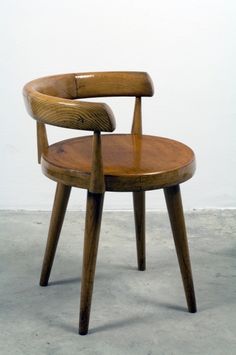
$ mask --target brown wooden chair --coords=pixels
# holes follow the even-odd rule
[[[191,178],[195,170],[195,159],[193,151],[182,143],[169,139],[142,134],[141,109],[141,96],[153,96],[153,87],[152,82],[148,74],[144,72],[96,72],[59,75],[41,78],[26,84],[24,88],[24,96],[27,109],[30,115],[37,120],[38,161],[41,162],[43,173],[51,179],[57,182],[56,191],[40,282],[40,286],[47,286],[66,209],[72,186],[87,189],[87,200],[81,289],[79,334],[86,335],[88,330],[93,286],[104,195],[105,191],[129,191],[133,193],[133,200],[137,248],[138,270],[145,270],[145,191],[163,188],[165,196],[180,268],[189,312],[196,313],[196,305],[182,204],[179,184]],[[88,102],[76,100],[81,98],[102,97],[108,96],[131,96],[136,97],[131,134],[105,134],[101,136],[100,132],[112,132],[115,128],[115,120],[111,109],[105,103]],[[75,129],[94,131],[93,135],[61,141],[55,144],[48,145],[45,124]]]

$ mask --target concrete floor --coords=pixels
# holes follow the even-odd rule
[[[186,212],[186,219],[198,307],[198,314],[189,314],[186,310],[186,305],[176,257],[168,221],[166,213],[147,213],[147,271],[139,272],[136,268],[136,254],[132,212],[108,212],[104,213],[99,250],[89,335],[81,337],[77,333],[84,219],[84,213],[69,212],[66,217],[51,277],[51,284],[45,288],[38,287],[39,276],[49,220],[49,212],[0,212],[0,219],[0,292],[0,354],[29,355],[43,354],[124,355],[170,355],[185,354],[218,355],[236,354],[236,267],[235,210]]]

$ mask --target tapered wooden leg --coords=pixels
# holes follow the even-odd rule
[[[62,226],[66,210],[71,190],[71,186],[67,186],[63,184],[59,183],[57,185],[54,202],[51,218],[46,248],[44,258],[41,274],[40,283],[41,286],[47,286],[54,258],[58,242]]]
[[[80,335],[86,335],[88,331],[91,304],[95,271],[100,230],[101,223],[103,203],[104,197],[104,193],[92,193],[88,192],[87,197],[86,219],[85,226],[84,246],[82,278],[81,287],[80,313],[79,332]]]
[[[136,243],[137,247],[137,251],[138,269],[142,271],[146,269],[145,245],[145,194],[144,190],[139,192],[133,192],[134,217],[135,221]]]
[[[175,244],[178,259],[184,286],[187,303],[189,312],[194,313],[197,311],[195,296],[194,288],[191,269],[190,259],[186,231],[183,211],[181,197],[180,188],[178,184],[177,186],[169,187],[164,189],[165,197],[169,215],[171,226]]]

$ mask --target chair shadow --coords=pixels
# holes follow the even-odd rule
[[[58,280],[53,281],[49,281],[48,286],[62,285],[69,284],[77,283],[81,283],[81,277],[72,277],[74,278],[69,278]],[[95,276],[95,278],[96,280],[102,278],[103,278],[103,274],[101,273]],[[106,278],[107,280],[107,276],[106,274]]]
[[[75,278],[71,278],[59,280],[53,281],[48,283],[48,286],[62,285],[67,284],[76,283],[81,282],[81,278],[79,277],[73,277]]]
[[[89,334],[91,334],[109,330],[120,328],[134,324],[136,324],[139,322],[143,322],[144,318],[146,318],[150,316],[151,315],[146,315],[142,317],[138,317],[138,316],[128,318],[113,322],[107,323],[103,325],[99,326],[89,329]]]
[[[189,313],[186,305],[186,307],[185,307],[172,304],[163,302],[158,302],[158,305],[163,307],[165,308],[172,309],[178,311],[185,312]]]
[[[189,313],[188,311],[187,304],[186,307],[175,304],[170,303],[161,301],[160,300],[147,298],[140,296],[138,296],[138,302],[145,304],[151,304],[155,307],[157,308],[160,307],[168,309],[171,309],[177,311]]]
[[[96,334],[101,332],[108,331],[114,329],[130,326],[133,324],[141,323],[145,322],[145,319],[151,319],[149,318],[154,314],[149,312],[144,315],[136,316],[135,316],[112,322],[107,323],[93,328],[89,328],[88,336],[89,335]],[[187,308],[176,305],[171,304],[162,302],[155,302],[155,305],[159,305],[159,306],[183,312],[188,312]],[[62,328],[66,331],[74,333],[78,333],[78,329],[74,328],[76,327],[71,325],[66,324],[62,324],[61,323],[60,328]]]
[[[100,332],[124,327],[129,326],[133,324],[137,324],[139,322],[143,323],[145,319],[149,319],[153,314],[154,313],[150,313],[140,316],[131,317],[117,321],[113,322],[107,323],[103,325],[92,328],[89,330],[89,334],[97,333]],[[167,308],[172,309],[183,312],[188,312],[187,308],[176,305],[165,303],[158,302],[158,305]]]
[[[149,313],[141,316],[137,316],[124,319],[118,321],[112,322],[96,327],[89,330],[89,334],[105,331],[117,328],[121,328],[127,326],[140,322],[142,322],[143,323],[145,319],[149,319],[153,314],[154,313]],[[156,305],[175,310],[183,312],[183,311],[188,313],[188,312],[187,308],[180,306],[167,303],[163,302],[155,302]]]
[[[128,318],[112,322],[107,323],[93,328],[89,328],[88,335],[96,334],[100,332],[107,331],[114,329],[120,328],[134,324],[137,324],[137,322],[143,322],[145,318],[151,317],[150,316],[150,314],[149,314],[142,317],[138,317],[138,316]],[[78,333],[78,327],[76,330],[75,326],[70,325],[66,324],[60,324],[60,328],[61,328],[66,331],[72,333]]]

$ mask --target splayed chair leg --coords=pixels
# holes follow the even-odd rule
[[[101,222],[104,196],[104,193],[92,193],[88,192],[87,199],[86,217],[85,230],[84,243],[83,262],[83,266],[81,288],[80,310],[79,333],[81,335],[86,335],[88,331],[91,305],[93,288],[97,254],[99,238]]]
[[[61,230],[63,223],[66,210],[71,190],[71,186],[67,186],[58,182],[57,186],[54,201],[49,230],[46,248],[44,258],[41,274],[40,283],[41,286],[47,286],[56,251],[57,246]]]
[[[165,197],[167,206],[173,235],[177,254],[179,264],[183,282],[187,303],[189,312],[194,313],[197,311],[195,296],[192,274],[190,260],[188,245],[186,230],[182,205],[181,194],[179,185],[174,186],[170,187],[164,189]]]
[[[133,192],[134,217],[135,221],[136,242],[137,250],[138,270],[144,271],[146,269],[146,265],[145,244],[145,193],[144,191],[140,191],[138,192]]]

